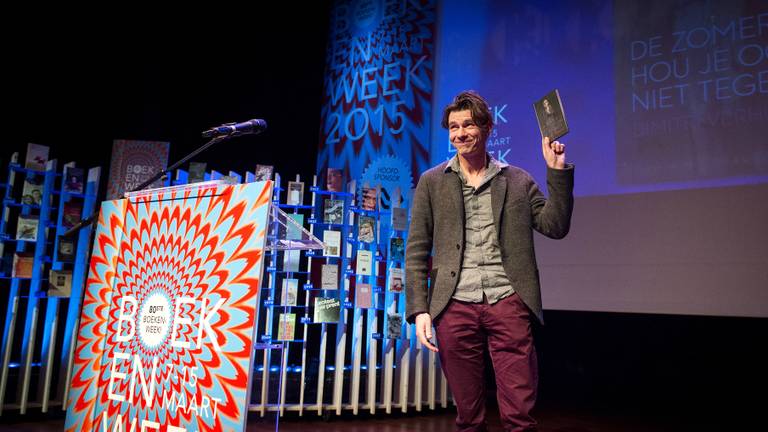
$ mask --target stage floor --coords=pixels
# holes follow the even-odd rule
[[[540,408],[536,417],[540,423],[539,432],[633,432],[694,431],[725,430],[702,417],[694,420],[675,418],[655,418],[650,415],[619,415],[611,413],[601,413],[594,409],[579,409],[556,407]],[[413,413],[408,415],[383,415],[373,416],[365,414],[356,417],[348,414],[325,421],[314,413],[305,413],[304,418],[293,415],[281,419],[279,430],[286,432],[400,432],[407,431],[430,432],[443,432],[453,430],[454,412],[449,409],[436,412]],[[64,423],[63,419],[46,420],[38,422],[17,422],[6,424],[7,420],[0,417],[0,431],[37,432],[62,431]],[[247,431],[253,432],[275,431],[274,418],[249,418]],[[497,412],[491,408],[488,419],[490,431],[501,431]]]

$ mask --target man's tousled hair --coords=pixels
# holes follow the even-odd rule
[[[476,92],[471,90],[467,90],[460,93],[456,96],[450,104],[445,107],[441,123],[442,128],[448,128],[448,120],[450,113],[458,111],[469,110],[476,124],[487,133],[493,128],[493,118],[488,104],[486,100]]]

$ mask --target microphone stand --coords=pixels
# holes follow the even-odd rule
[[[223,135],[215,137],[177,162],[167,168],[160,171],[152,177],[129,192],[136,192],[144,189],[174,170],[214,144],[224,141],[237,134],[233,134]],[[69,237],[83,228],[92,224],[98,216],[99,212],[97,210],[87,218],[83,219],[71,228],[61,235],[64,237]]]
[[[206,143],[166,169],[162,170],[152,177],[129,192],[134,192],[142,190],[146,188],[153,183],[208,148],[213,145],[238,135],[234,130],[233,133],[217,136]],[[98,210],[86,219],[83,219],[63,234],[62,237],[69,237],[83,228],[92,224],[96,219],[99,213]],[[84,302],[85,296],[84,289],[80,296],[80,308],[74,326],[75,330],[73,334],[76,339],[78,331]],[[65,401],[69,397],[67,393],[64,395]],[[69,359],[71,369],[73,358]],[[70,374],[69,370],[64,373]]]

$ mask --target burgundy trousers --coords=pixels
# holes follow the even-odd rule
[[[485,360],[484,353],[487,348],[491,358],[496,378],[498,404],[502,423],[506,431],[536,431],[536,423],[530,414],[536,400],[538,376],[537,361],[531,330],[531,313],[516,293],[492,305],[485,303],[473,303],[451,300],[445,310],[435,321],[435,326],[441,364],[457,408],[456,431],[486,431],[485,414]]]

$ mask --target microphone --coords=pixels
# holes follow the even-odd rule
[[[265,120],[261,119],[253,119],[245,122],[237,123],[227,123],[217,127],[212,128],[203,132],[202,135],[203,138],[214,138],[222,136],[236,136],[250,134],[258,134],[267,129],[267,124]]]

